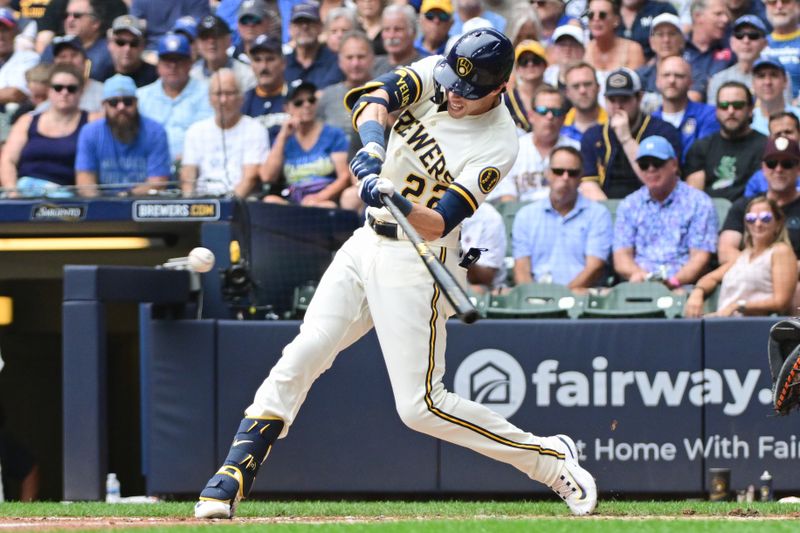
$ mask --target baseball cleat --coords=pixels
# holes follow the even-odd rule
[[[230,504],[222,501],[206,500],[200,500],[195,504],[194,513],[196,518],[201,519],[229,519],[233,517],[232,509]]]
[[[561,469],[555,482],[550,486],[567,504],[574,515],[588,515],[595,509],[597,502],[597,490],[595,481],[591,474],[579,465],[577,449],[572,439],[565,435],[555,435],[567,446],[567,452]]]

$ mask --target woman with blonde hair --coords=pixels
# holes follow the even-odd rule
[[[764,196],[757,196],[749,202],[745,213],[744,248],[736,260],[726,263],[699,279],[685,304],[684,317],[701,317],[704,299],[721,284],[717,311],[710,316],[768,315],[772,313],[788,314],[797,283],[798,270],[796,257],[790,243],[785,223],[787,218],[776,202]]]

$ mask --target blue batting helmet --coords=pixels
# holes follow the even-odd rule
[[[434,68],[434,79],[447,90],[467,99],[474,100],[485,96],[508,80],[514,64],[514,49],[509,39],[502,33],[490,28],[479,28],[463,35],[455,42],[447,54]]]

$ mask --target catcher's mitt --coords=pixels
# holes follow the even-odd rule
[[[791,319],[780,321],[771,328],[769,342],[769,361],[773,384],[773,406],[778,415],[787,415],[792,410],[800,407],[800,319]]]

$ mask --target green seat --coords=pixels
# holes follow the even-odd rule
[[[721,284],[718,284],[716,288],[705,299],[703,309],[703,314],[709,313],[716,312],[718,306],[719,296]]]
[[[502,202],[496,205],[496,208],[501,215],[505,226],[507,247],[506,250],[506,256],[512,256],[512,230],[515,216],[519,210],[531,202]]]
[[[587,299],[579,318],[674,318],[681,315],[686,296],[674,294],[660,282],[626,283],[615,285],[607,294],[590,294]]]
[[[727,214],[730,209],[732,205],[731,201],[725,198],[719,197],[713,197],[712,201],[717,214],[719,227],[721,228],[725,221]]]
[[[611,215],[612,223],[612,229],[615,222],[616,212],[619,205],[622,201],[622,199],[607,199],[599,202],[607,208]]]
[[[468,287],[466,291],[467,296],[478,312],[479,317],[483,318],[487,317],[486,312],[490,295],[489,293],[479,293],[474,291]]]
[[[568,318],[573,314],[577,315],[577,311],[580,307],[580,298],[564,286],[555,284],[530,283],[516,286],[505,295],[490,295],[485,315],[489,318]]]

